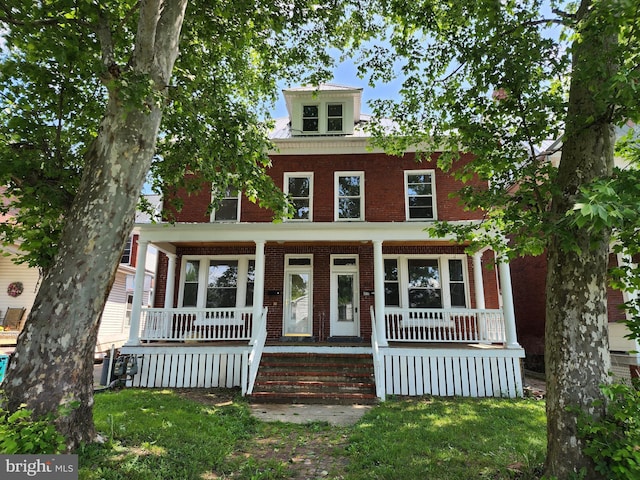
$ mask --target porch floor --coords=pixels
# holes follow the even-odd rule
[[[506,350],[505,344],[491,344],[448,342],[389,342],[388,348],[401,349],[423,349],[468,350]],[[305,347],[311,350],[318,348],[347,348],[351,347],[361,349],[370,349],[371,345],[367,342],[308,342],[282,341],[273,340],[265,342],[265,348],[274,347],[286,348],[287,347],[293,347],[297,350]],[[178,347],[182,348],[197,347],[245,347],[249,343],[245,341],[198,341],[176,342],[153,341],[153,342],[140,343],[140,347],[148,346],[159,347]]]

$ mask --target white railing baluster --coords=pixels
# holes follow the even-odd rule
[[[249,341],[251,335],[252,315],[252,308],[225,308],[209,309],[187,308],[143,308],[141,313],[140,336],[140,341],[219,341],[223,340],[236,341]]]
[[[384,319],[380,319],[386,326],[387,337],[389,341],[406,342],[417,342],[504,343],[506,339],[505,334],[504,317],[501,310],[479,309],[409,309],[389,307],[385,309]]]

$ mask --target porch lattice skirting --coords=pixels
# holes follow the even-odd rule
[[[518,397],[524,394],[520,359],[525,355],[522,349],[481,348],[453,349],[442,348],[420,349],[388,347],[380,349],[380,371],[376,372],[376,381],[384,384],[384,394],[389,395],[400,395],[417,396],[423,395],[479,397]],[[138,372],[128,384],[133,387],[160,388],[225,388],[240,387],[244,393],[247,386],[249,347],[219,347],[213,348],[205,346],[173,347],[168,351],[167,347],[140,346],[124,348],[122,353],[137,355]]]

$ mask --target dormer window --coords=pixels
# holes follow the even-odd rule
[[[318,86],[309,86],[290,89],[284,91],[290,123],[290,136],[342,136],[353,135],[355,126],[360,122],[361,118],[360,112],[362,89],[328,84],[322,84]]]
[[[327,104],[327,132],[343,132],[343,104]]]
[[[303,105],[303,132],[318,132],[319,126],[319,110],[318,105]]]

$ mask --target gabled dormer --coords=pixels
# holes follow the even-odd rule
[[[283,90],[290,121],[291,137],[306,136],[318,136],[351,135],[354,131],[354,125],[360,121],[360,116],[362,89],[351,87],[329,84],[322,84],[318,86],[308,86]]]

